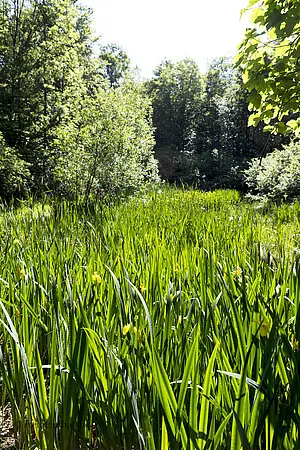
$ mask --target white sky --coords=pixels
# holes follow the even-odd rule
[[[94,26],[96,34],[102,36],[101,43],[118,43],[128,54],[133,64],[138,66],[143,77],[151,77],[153,70],[165,59],[169,59],[174,62],[186,57],[194,59],[198,64],[201,71],[205,71],[208,63],[213,57],[222,56],[233,56],[237,47],[243,36],[247,22],[246,18],[240,20],[240,10],[249,4],[247,0],[110,0],[81,0],[82,4],[94,9]]]

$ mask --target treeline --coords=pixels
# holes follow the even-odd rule
[[[235,69],[232,61],[227,58],[218,58],[213,61],[204,76],[200,74],[197,64],[189,59],[174,63],[167,61],[162,63],[156,70],[153,78],[146,84],[153,103],[153,119],[155,130],[155,153],[158,158],[162,177],[172,182],[180,182],[197,185],[202,188],[229,187],[241,189],[245,188],[243,170],[247,167],[251,158],[264,155],[282,142],[282,137],[263,132],[263,126],[248,128],[248,121],[250,114],[248,107],[248,93],[244,87],[241,73]]]
[[[242,75],[227,58],[220,58],[213,61],[205,75],[201,74],[195,62],[188,59],[175,63],[166,60],[157,67],[152,78],[145,82],[140,82],[131,68],[127,54],[117,45],[101,46],[101,42],[93,35],[91,27],[91,11],[74,0],[5,0],[0,5],[0,197],[24,196],[29,192],[49,192],[67,197],[98,195],[104,193],[124,195],[134,192],[147,183],[158,181],[160,177],[172,183],[192,184],[201,188],[230,187],[244,189],[244,171],[252,158],[261,157],[282,144],[284,138],[263,132],[263,126],[249,127],[248,94],[243,84]]]

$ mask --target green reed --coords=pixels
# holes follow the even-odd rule
[[[294,449],[297,443],[300,407],[299,294],[300,271],[299,204],[274,206],[265,211],[243,202],[235,191],[198,192],[168,189],[115,205],[96,204],[85,206],[62,202],[3,209],[0,219],[1,248],[0,273],[0,365],[1,369],[0,392],[2,405],[10,404],[17,448],[61,449],[90,448],[117,449],[268,449],[279,448]]]

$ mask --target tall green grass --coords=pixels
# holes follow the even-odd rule
[[[90,448],[113,449],[293,449],[297,447],[300,409],[300,321],[300,265],[299,204],[271,208],[266,212],[244,203],[234,191],[206,193],[194,191],[168,190],[116,205],[95,204],[91,207],[62,203],[2,210],[0,221],[0,337],[1,405],[10,404],[17,448],[62,449]]]

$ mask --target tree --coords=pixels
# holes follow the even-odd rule
[[[221,57],[212,61],[207,72],[205,79],[206,92],[205,107],[206,118],[205,122],[209,135],[209,144],[222,152],[229,158],[246,158],[261,155],[262,149],[269,150],[274,147],[274,140],[278,146],[281,140],[270,135],[270,133],[264,133],[261,125],[254,129],[248,127],[249,112],[248,107],[248,93],[242,80],[242,75],[240,70],[235,68],[232,59]]]
[[[300,73],[300,5],[299,0],[250,0],[247,10],[252,9],[251,19],[253,24],[252,28],[247,29],[244,40],[241,44],[236,58],[238,66],[243,69],[243,81],[250,92],[249,99],[249,107],[253,112],[249,119],[249,125],[257,125],[261,120],[266,124],[265,130],[282,133],[300,133],[300,104],[299,95]]]
[[[155,133],[156,145],[155,149],[156,155],[160,163],[160,169],[163,177],[173,181],[178,178],[185,176],[192,170],[192,156],[195,152],[196,132],[198,125],[198,121],[201,120],[200,111],[202,101],[204,93],[204,84],[197,65],[195,62],[189,59],[186,59],[175,63],[168,61],[163,62],[155,71],[153,79],[146,83],[146,89],[152,98],[153,110],[153,122],[155,129]]]
[[[270,138],[269,133],[262,133],[262,126],[249,130],[247,122],[249,115],[247,100],[247,92],[243,85],[240,72],[234,68],[232,61],[228,58],[219,58],[212,61],[207,72],[203,77],[200,73],[197,66],[193,61],[187,60],[176,63],[166,62],[160,65],[156,71],[154,78],[147,83],[147,87],[153,98],[154,120],[154,125],[156,129],[156,155],[160,162],[160,169],[162,176],[170,181],[180,180],[186,183],[196,183],[203,188],[222,187],[230,187],[241,188],[243,177],[241,172],[246,166],[247,158],[261,155],[263,148],[270,150],[273,146],[274,137]]]
[[[197,131],[196,145],[198,174],[200,185],[207,188],[216,187],[227,187],[242,188],[243,182],[242,169],[246,167],[247,159],[261,154],[264,147],[272,147],[272,140],[268,133],[263,133],[261,126],[254,129],[249,129],[247,124],[249,115],[247,100],[247,92],[242,83],[240,71],[235,69],[230,58],[221,57],[213,60],[209,66],[208,70],[204,77],[205,95],[200,113],[202,118]]]
[[[68,196],[83,194],[87,197],[101,188],[107,192],[130,193],[139,188],[143,182],[157,179],[157,168],[152,151],[153,139],[149,101],[141,91],[139,86],[127,77],[129,62],[127,55],[117,46],[107,46],[102,49],[102,57],[106,62],[106,73],[104,78],[99,59],[93,55],[95,40],[91,32],[91,11],[78,5],[76,0],[3,0],[0,4],[0,115],[2,119],[0,129],[4,136],[3,147],[4,174],[10,167],[13,175],[16,166],[8,163],[8,155],[11,151],[12,161],[30,168],[34,188],[40,191],[52,190]],[[109,76],[110,88],[106,81]]]
[[[130,60],[128,56],[124,50],[119,46],[115,44],[108,44],[100,47],[100,62],[104,67],[104,75],[108,80],[110,87],[119,87],[122,82],[128,73],[130,68]]]
[[[150,114],[150,102],[135,82],[128,80],[121,87],[109,90],[99,87],[97,94],[86,98],[78,115],[78,120],[62,123],[58,134],[56,155],[58,155],[55,172],[56,188],[60,193],[70,196],[83,195],[87,198],[91,195],[95,195],[101,191],[106,194],[123,195],[131,194],[140,189],[145,183],[158,181],[157,162],[154,158],[153,149],[154,142]]]
[[[232,183],[231,176],[231,168],[239,166],[241,161],[236,160],[243,158],[247,151],[248,145],[247,126],[247,120],[248,116],[247,105],[241,88],[241,84],[238,75],[234,69],[230,59],[222,57],[214,59],[211,63],[206,74],[204,76],[204,86],[205,92],[204,99],[200,113],[202,118],[197,129],[197,161],[199,179],[203,187],[223,186],[226,178],[226,183]]]
[[[0,112],[2,119],[0,128],[9,146],[17,149],[23,159],[29,163],[36,187],[50,187],[53,179],[53,143],[55,139],[56,129],[65,118],[72,119],[74,109],[78,108],[82,97],[86,94],[87,86],[85,81],[87,61],[89,57],[89,43],[91,32],[87,24],[87,20],[83,23],[81,11],[73,0],[29,0],[25,2],[17,0],[8,0],[1,3],[1,16],[0,51],[2,63],[0,70]]]

